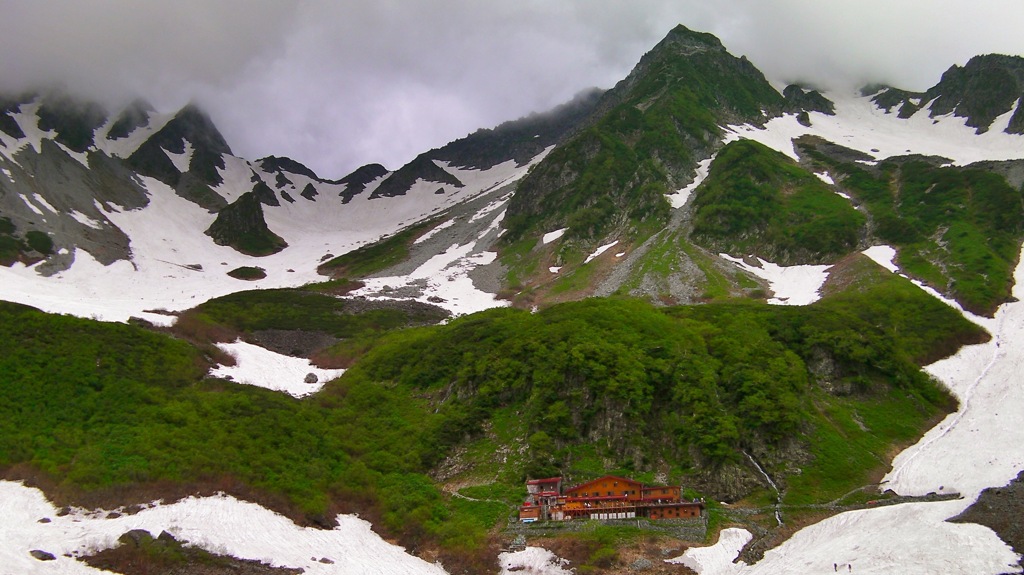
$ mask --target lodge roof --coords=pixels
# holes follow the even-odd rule
[[[559,482],[563,479],[560,477],[551,477],[553,478],[536,479],[532,480],[528,480],[526,483],[529,485],[545,484],[548,483]]]
[[[567,493],[581,489],[605,480],[621,481],[631,485],[643,486],[640,482],[619,476],[607,475],[578,485],[565,490]]]

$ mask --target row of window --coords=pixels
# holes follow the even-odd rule
[[[587,497],[589,496],[598,497],[602,496],[601,492],[596,491],[592,493],[584,492],[579,495],[581,497]],[[629,490],[627,491],[623,491],[620,495],[635,495],[637,490]],[[668,489],[661,489],[660,492],[664,495],[668,495],[671,491]],[[612,491],[608,491],[606,494],[608,496],[612,496],[617,494]]]

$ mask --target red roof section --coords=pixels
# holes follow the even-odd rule
[[[529,485],[545,484],[546,483],[558,482],[563,479],[560,477],[555,477],[551,478],[530,480],[526,482]]]
[[[573,491],[575,491],[599,482],[610,479],[616,481],[621,481],[631,485],[636,485],[642,488],[642,484],[640,482],[623,477],[607,475],[581,484],[566,490],[567,493]]]

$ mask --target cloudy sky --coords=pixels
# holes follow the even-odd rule
[[[678,23],[719,36],[733,55],[745,55],[775,82],[805,81],[845,90],[872,80],[921,91],[934,84],[949,65],[965,63],[972,55],[993,52],[1024,55],[1024,0],[259,0],[0,0],[0,90],[11,91],[54,84],[112,105],[139,95],[163,111],[172,111],[193,99],[209,112],[236,154],[253,159],[274,153],[302,161],[324,177],[341,177],[364,163],[379,162],[393,170],[420,152],[486,127],[561,103],[588,86],[609,87],[628,73],[639,57]]]

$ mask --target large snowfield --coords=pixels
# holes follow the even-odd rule
[[[802,529],[754,565],[732,562],[749,533],[725,529],[715,547],[692,549],[677,560],[705,575],[868,573],[993,575],[1018,572],[1018,556],[986,526],[946,522],[972,504],[982,489],[1004,485],[1024,468],[1024,394],[1020,375],[1024,366],[1024,301],[1003,304],[992,319],[967,316],[992,332],[991,342],[963,348],[954,356],[927,367],[927,371],[947,385],[960,401],[960,408],[896,458],[882,486],[900,494],[961,493],[962,499],[929,503],[910,503],[843,513]],[[143,210],[110,212],[105,215],[132,238],[134,261],[103,266],[80,250],[71,269],[44,279],[31,267],[0,268],[0,297],[56,312],[121,322],[134,314],[164,325],[172,318],[145,310],[183,310],[212,298],[243,289],[295,286],[324,279],[315,270],[323,255],[344,253],[485,190],[521,178],[527,168],[503,164],[483,174],[456,197],[420,193],[414,212],[402,198],[356,199],[348,206],[345,227],[314,207],[295,205],[267,211],[268,224],[289,242],[290,248],[257,261],[212,243],[203,233],[214,217],[154,180],[144,180],[152,202]],[[364,520],[340,515],[337,529],[325,531],[301,528],[262,507],[225,496],[188,499],[113,518],[80,510],[61,518],[39,490],[0,480],[0,573],[36,574],[98,573],[72,556],[111,547],[123,532],[141,527],[156,535],[163,530],[214,552],[306,569],[307,573],[439,574],[443,568],[412,556],[376,536]],[[811,113],[812,128],[804,128],[791,116],[770,121],[765,129],[734,125],[728,138],[753,138],[792,156],[794,137],[809,132],[880,158],[909,153],[937,154],[959,165],[982,159],[1024,158],[1023,138],[1000,133],[1009,116],[1001,117],[987,134],[977,135],[958,118],[930,119],[924,111],[905,121],[880,111],[864,98],[835,98],[837,116]],[[455,244],[408,275],[372,280],[367,290],[427,281],[424,297],[438,296],[457,314],[504,304],[472,284],[467,272],[494,259],[473,244]],[[823,269],[786,271],[765,261],[756,267],[736,262],[769,281],[779,303],[802,305],[813,302],[827,272]],[[226,348],[240,359],[238,367],[217,372],[245,380],[261,370],[273,379],[286,372],[291,383],[307,365],[267,368],[280,360],[237,343]],[[568,572],[566,565],[540,548],[496,557],[495,570],[556,575]],[[267,279],[249,283],[230,278],[223,273],[240,265],[259,265],[267,270]],[[498,202],[484,210],[489,232],[498,232],[505,204]],[[879,246],[865,252],[895,273],[891,248]],[[300,396],[316,386],[295,382],[278,388]],[[1024,266],[1018,264],[1014,297],[1024,299]],[[38,561],[28,553],[36,548],[55,554],[56,561]],[[681,205],[693,190],[688,186],[675,199]],[[28,134],[28,144],[38,148],[38,134]],[[472,175],[457,171],[464,183]],[[319,381],[336,374],[318,373]],[[544,238],[553,241],[560,230]]]

